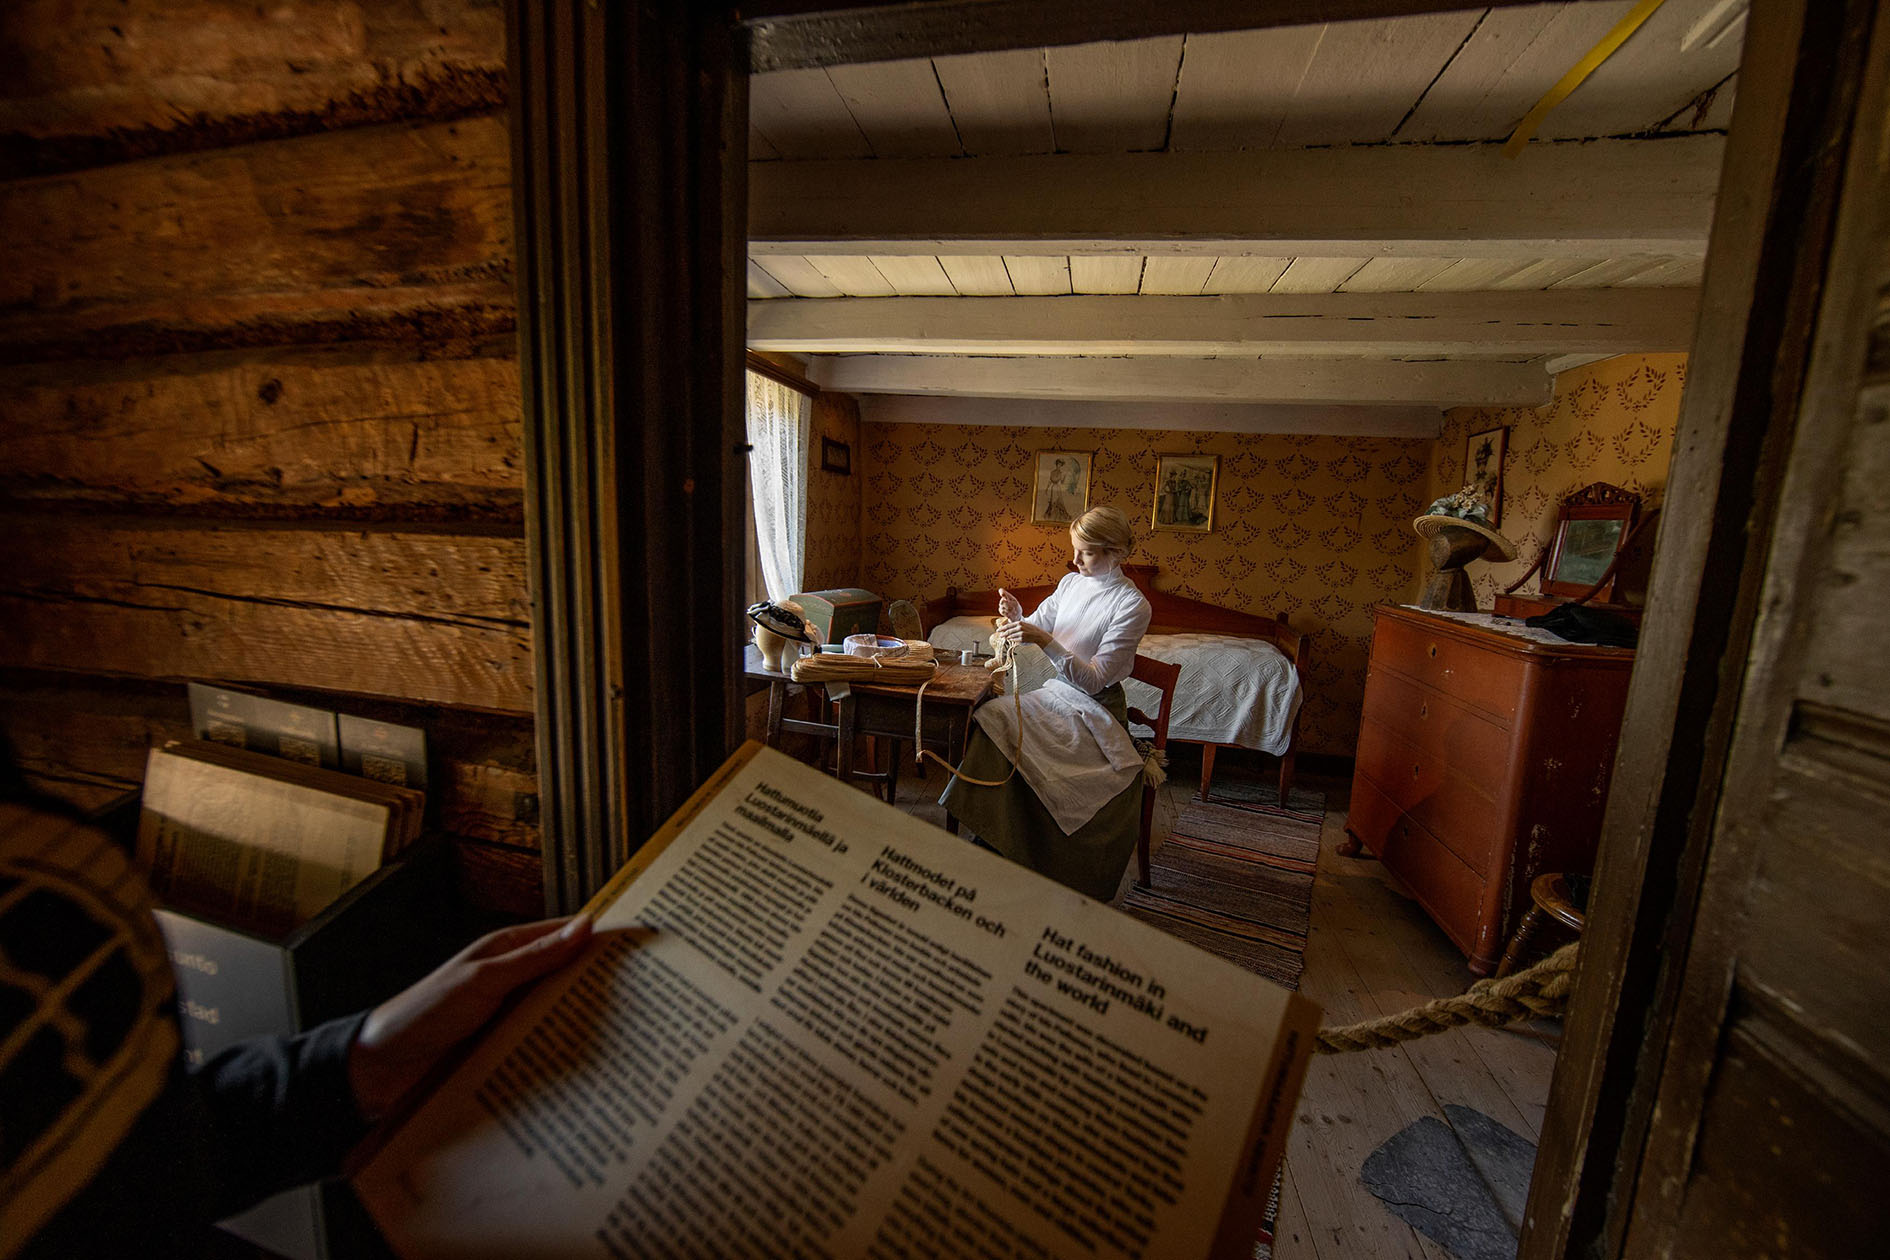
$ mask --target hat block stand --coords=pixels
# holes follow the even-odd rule
[[[754,641],[761,654],[764,668],[776,672],[784,672],[791,663],[784,658],[790,644],[798,645],[802,640],[788,638],[757,622],[755,626]],[[802,606],[792,601],[783,601],[776,606],[797,616],[804,614]]]
[[[1461,526],[1443,525],[1429,539],[1429,556],[1434,569],[1420,596],[1418,607],[1429,610],[1476,612],[1477,604],[1471,582],[1463,567],[1481,557],[1494,545],[1485,534]]]

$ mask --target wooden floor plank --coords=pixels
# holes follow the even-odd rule
[[[1346,891],[1328,900],[1325,926],[1354,964],[1369,995],[1371,1008],[1366,1017],[1391,1016],[1438,998],[1462,992],[1469,977],[1430,985],[1407,958],[1407,943],[1394,938],[1389,924],[1401,916],[1390,904],[1376,873],[1336,855],[1329,839],[1321,854],[1321,878]],[[1532,1137],[1539,1131],[1539,1116],[1533,1124],[1505,1090],[1461,1028],[1407,1043],[1403,1047],[1439,1112],[1448,1102],[1472,1107],[1512,1129]]]
[[[1539,1021],[1500,1029],[1467,1027],[1450,1036],[1480,1063],[1519,1112],[1523,1124],[1510,1126],[1533,1140],[1538,1138],[1559,1039],[1559,1022]],[[1394,886],[1381,871],[1363,908],[1383,926],[1399,956],[1413,971],[1423,992],[1439,996],[1466,989],[1473,980],[1461,956],[1408,896]],[[1349,861],[1335,856],[1335,864]],[[1493,1118],[1504,1118],[1491,1110]]]
[[[1286,1157],[1300,1193],[1311,1249],[1298,1252],[1299,1257],[1322,1254],[1351,1258],[1424,1257],[1445,1260],[1444,1253],[1393,1215],[1364,1188],[1358,1173],[1372,1151],[1423,1115],[1439,1116],[1420,1077],[1400,1047],[1366,1054],[1316,1056],[1309,1067]],[[1314,917],[1300,990],[1323,1006],[1326,1024],[1349,1023],[1377,1013],[1371,995],[1335,934],[1318,927],[1332,891],[1315,887]],[[1275,1260],[1296,1260],[1292,1250],[1276,1245]]]

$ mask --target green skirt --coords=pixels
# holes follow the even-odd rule
[[[977,786],[953,777],[938,802],[991,849],[1093,899],[1107,902],[1114,897],[1139,835],[1143,779],[1138,775],[1075,833],[1065,834],[1020,773],[997,787]],[[975,779],[1003,779],[1011,767],[1007,756],[974,722],[960,770]],[[1123,688],[1117,683],[1095,696],[1126,729],[1129,723]]]

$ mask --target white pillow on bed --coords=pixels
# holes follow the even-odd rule
[[[933,628],[926,640],[936,649],[942,651],[958,651],[971,650],[984,655],[990,655],[989,639],[997,620],[995,615],[953,617]]]

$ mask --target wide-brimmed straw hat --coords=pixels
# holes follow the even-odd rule
[[[1414,519],[1413,526],[1418,535],[1428,539],[1446,526],[1457,526],[1471,530],[1484,536],[1496,547],[1498,555],[1485,558],[1513,561],[1517,554],[1516,544],[1488,524],[1489,504],[1483,489],[1472,482],[1456,493],[1436,500],[1423,514]]]

